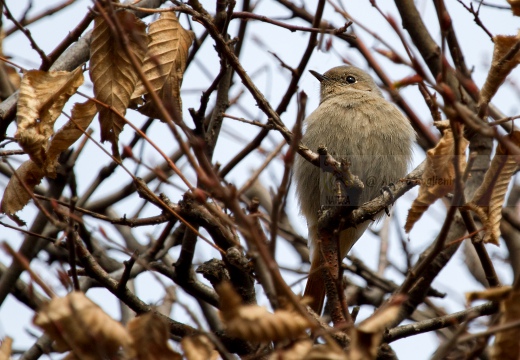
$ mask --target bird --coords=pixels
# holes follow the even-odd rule
[[[320,104],[304,121],[303,126],[304,130],[301,142],[314,152],[321,146],[325,146],[328,152],[338,160],[347,159],[350,172],[358,177],[365,184],[358,203],[349,205],[358,206],[378,196],[383,188],[396,182],[405,175],[412,159],[412,149],[417,135],[409,121],[396,106],[385,99],[381,91],[371,76],[360,68],[348,65],[342,65],[328,70],[323,74],[310,70],[311,74],[320,81]],[[325,296],[325,287],[317,244],[318,217],[321,206],[330,205],[331,197],[338,194],[333,185],[335,181],[333,175],[325,172],[300,156],[295,159],[294,170],[295,188],[301,211],[307,221],[311,254],[311,266],[303,297],[310,297],[310,306],[319,316],[322,310]],[[346,229],[339,234],[340,254],[342,260],[369,226],[370,219],[355,227]]]

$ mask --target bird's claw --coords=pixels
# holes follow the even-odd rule
[[[383,186],[380,191],[382,195],[384,195],[386,191],[389,195],[391,200],[391,204],[395,202],[395,197],[391,188],[391,187],[395,189],[395,184],[393,183],[389,183],[391,184],[385,185]]]
[[[391,188],[390,187],[394,188],[395,190],[395,184],[391,183],[388,185],[384,185],[380,190],[382,195],[384,195],[386,191],[389,194],[392,205],[395,201],[395,197]],[[384,210],[388,217],[389,215],[390,217],[390,211],[388,206],[386,206]]]

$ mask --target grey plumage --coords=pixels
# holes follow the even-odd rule
[[[409,122],[395,106],[384,99],[379,89],[371,77],[361,69],[351,66],[340,66],[331,69],[322,75],[312,72],[321,82],[320,105],[304,122],[305,129],[302,142],[315,152],[321,144],[337,159],[348,159],[351,173],[358,176],[365,186],[361,196],[359,205],[376,197],[383,186],[397,181],[405,175],[412,156],[412,145],[415,139],[415,132]],[[318,267],[317,251],[312,248],[315,243],[318,212],[322,205],[329,205],[335,191],[333,187],[334,180],[331,174],[325,173],[299,156],[295,161],[296,194],[299,200],[302,214],[306,217],[309,230],[309,240],[313,253],[311,272]],[[340,251],[344,257],[370,223],[366,222],[355,229],[348,229],[340,234]],[[305,293],[313,297],[322,296],[317,294],[308,294],[307,288],[312,284],[312,272]],[[318,277],[313,280],[322,282],[321,272],[317,272]],[[322,299],[318,301],[317,312],[321,311]]]

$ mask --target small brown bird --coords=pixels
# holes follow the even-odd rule
[[[395,106],[384,99],[381,92],[370,75],[355,66],[340,66],[331,69],[322,75],[314,71],[310,72],[321,82],[320,102],[319,107],[305,119],[304,125],[306,129],[302,139],[303,143],[315,152],[321,144],[337,159],[348,159],[350,172],[358,177],[365,185],[358,204],[349,204],[350,207],[360,205],[378,196],[383,187],[396,182],[405,175],[412,158],[412,148],[416,135],[408,120]],[[324,172],[301,157],[297,157],[295,164],[296,193],[300,203],[301,211],[307,220],[310,246],[312,255],[311,268],[304,295],[312,298],[311,308],[317,313],[321,315],[325,294],[325,285],[320,268],[319,253],[316,248],[318,212],[323,205],[341,205],[336,202],[337,192],[333,175]],[[368,221],[355,227],[340,232],[340,253],[343,258],[368,227]]]

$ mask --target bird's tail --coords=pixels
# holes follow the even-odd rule
[[[304,296],[311,298],[310,308],[320,316],[324,304],[324,300],[326,292],[325,282],[322,269],[323,265],[320,260],[319,249],[315,248],[311,248],[312,254],[312,258],[310,271],[304,293]],[[349,252],[352,247],[361,236],[370,223],[367,221],[357,226],[357,228],[350,228],[345,230],[340,233],[340,246],[341,260]],[[314,234],[314,228],[309,227],[309,234]],[[314,240],[312,243],[315,244]]]
[[[304,296],[311,299],[310,308],[320,316],[322,310],[326,291],[325,284],[320,266],[321,267],[320,258],[316,250],[312,257],[311,267],[304,293]]]

